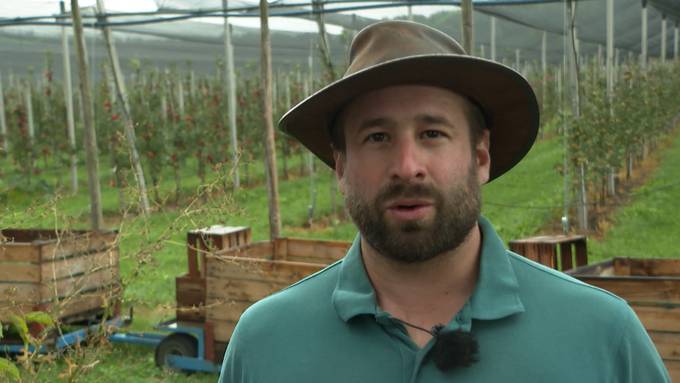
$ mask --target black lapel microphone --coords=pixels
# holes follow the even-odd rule
[[[456,368],[465,367],[469,367],[479,360],[479,346],[477,341],[472,333],[460,330],[446,330],[444,325],[440,324],[436,325],[430,330],[424,328],[396,318],[393,318],[405,325],[428,333],[436,340],[427,357],[432,359],[439,370],[445,372]]]

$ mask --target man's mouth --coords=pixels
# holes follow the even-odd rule
[[[397,200],[388,204],[386,209],[388,214],[400,220],[413,220],[422,218],[432,209],[432,202],[425,200],[407,200]]]

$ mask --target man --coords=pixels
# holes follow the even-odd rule
[[[344,259],[251,307],[242,316],[227,348],[220,380],[224,382],[556,382],[666,382],[670,380],[657,352],[633,311],[620,298],[532,262],[506,250],[489,222],[480,216],[480,187],[513,167],[533,145],[539,123],[536,99],[527,81],[511,69],[497,63],[468,56],[455,40],[429,27],[411,22],[390,21],[371,25],[359,33],[352,43],[349,68],[345,76],[294,107],[280,122],[280,128],[294,136],[334,169],[350,215],[360,232]]]

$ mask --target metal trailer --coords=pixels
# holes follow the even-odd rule
[[[32,345],[28,345],[28,352],[46,353],[51,352],[61,353],[87,340],[92,334],[96,334],[103,328],[113,332],[106,337],[113,343],[123,343],[154,347],[155,351],[155,361],[157,366],[170,368],[186,372],[197,372],[218,373],[220,369],[219,365],[207,359],[205,353],[205,330],[201,327],[180,325],[174,320],[169,321],[158,324],[155,328],[158,332],[134,332],[120,331],[125,327],[132,323],[133,317],[131,309],[128,317],[117,317],[98,323],[93,322],[86,324],[79,328],[56,336],[49,344],[41,345],[39,349]],[[25,350],[23,343],[13,342],[4,338],[0,343],[0,354],[13,355],[23,354]]]
[[[144,333],[124,332],[117,332],[109,336],[109,340],[113,343],[126,343],[154,347],[155,351],[155,362],[157,366],[170,368],[187,372],[199,372],[216,373],[220,372],[220,366],[206,358],[206,334],[203,327],[180,324],[175,320],[159,323],[155,328],[158,332]]]

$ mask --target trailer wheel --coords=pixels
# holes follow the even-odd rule
[[[157,346],[155,350],[155,362],[158,367],[167,367],[167,362],[166,360],[168,356],[173,355],[188,357],[196,357],[198,354],[198,346],[196,338],[190,335],[181,333],[174,333],[164,338]]]

